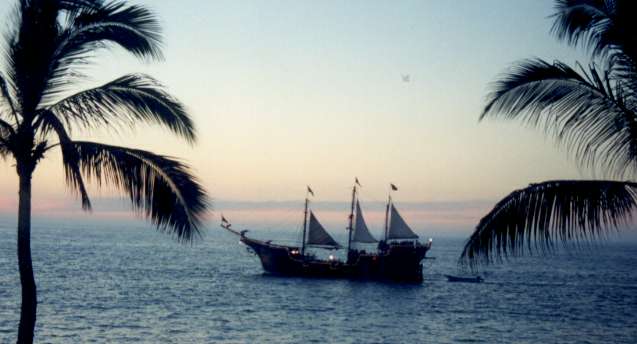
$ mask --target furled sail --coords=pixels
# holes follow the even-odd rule
[[[363,217],[359,202],[357,200],[356,205],[356,218],[353,230],[352,238],[352,242],[365,243],[374,243],[378,242],[370,233]]]
[[[387,235],[387,239],[418,239],[418,235],[415,234],[400,215],[392,203],[391,208],[391,214],[389,227]]]
[[[314,215],[310,210],[310,215],[308,229],[307,239],[306,244],[313,246],[324,246],[328,247],[337,248],[341,247],[327,232]]]

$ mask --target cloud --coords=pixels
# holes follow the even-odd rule
[[[264,201],[216,200],[213,204],[214,210],[208,214],[204,224],[214,228],[219,225],[221,213],[237,227],[255,230],[294,230],[302,225],[304,201]],[[423,233],[469,234],[481,218],[493,207],[493,201],[477,200],[476,201],[440,202],[400,202],[395,205],[415,231]],[[39,198],[33,202],[33,217],[38,218],[56,218],[89,220],[94,219],[132,220],[139,217],[132,209],[127,199],[114,197],[93,198],[93,212],[82,211],[79,201],[71,197],[63,198]],[[351,203],[347,202],[331,202],[312,202],[311,207],[319,219],[332,231],[346,230]],[[362,205],[364,214],[370,228],[378,234],[384,226],[385,208],[386,204],[382,202],[367,202]],[[0,197],[0,212],[14,217],[17,212],[17,201],[4,197]]]
[[[77,217],[84,217],[89,215],[101,217],[128,218],[132,217],[131,207],[127,201],[119,198],[92,198],[93,212],[86,212],[81,209],[80,201],[70,197],[63,198],[43,197],[39,197],[33,201],[32,208],[32,215],[37,216],[66,217],[70,218]],[[6,197],[0,197],[0,213],[9,214],[16,214],[18,206],[16,199],[10,199]]]

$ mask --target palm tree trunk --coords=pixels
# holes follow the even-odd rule
[[[33,343],[34,331],[36,319],[37,301],[37,295],[32,263],[30,239],[31,225],[31,183],[32,171],[18,168],[19,180],[19,207],[18,211],[17,248],[20,278],[22,289],[21,315],[20,319],[17,344],[29,344]]]

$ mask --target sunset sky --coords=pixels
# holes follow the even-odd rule
[[[477,122],[491,82],[517,59],[539,57],[572,63],[582,55],[549,35],[553,0],[427,1],[146,1],[132,1],[147,5],[160,16],[165,35],[165,61],[147,64],[119,52],[100,54],[96,65],[87,71],[92,77],[84,86],[96,85],[130,72],[145,72],[161,80],[189,109],[198,128],[199,140],[193,147],[158,128],[143,126],[118,133],[92,132],[74,136],[140,148],[185,159],[190,164],[215,201],[215,209],[223,211],[227,202],[299,201],[304,197],[305,185],[312,185],[318,201],[346,201],[355,175],[364,186],[361,199],[371,202],[384,201],[389,181],[398,185],[397,201],[427,205],[456,203],[477,205],[467,222],[474,222],[490,205],[516,188],[547,179],[584,177],[571,160],[541,133],[512,122]],[[34,182],[34,208],[38,211],[80,208],[64,185],[59,155],[53,154],[37,169]],[[16,210],[17,180],[11,161],[4,161],[0,170],[0,210],[10,213]],[[0,2],[0,18],[9,18],[11,0]],[[113,196],[111,192],[92,190],[93,198]]]

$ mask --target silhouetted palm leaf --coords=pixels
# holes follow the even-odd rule
[[[129,127],[141,122],[148,123],[154,122],[164,125],[177,134],[191,142],[195,141],[195,133],[194,126],[183,105],[169,95],[157,81],[147,75],[127,75],[104,85],[78,93],[63,100],[52,106],[51,109],[58,117],[63,119],[68,125],[78,123],[86,128],[101,125],[113,128],[118,124],[123,124]]]
[[[14,16],[16,24],[8,34],[5,58],[7,65],[9,78],[21,95],[21,115],[32,115],[41,104],[47,105],[54,101],[56,97],[73,85],[74,77],[81,75],[79,68],[86,65],[97,49],[117,45],[141,58],[161,58],[160,28],[153,13],[141,6],[128,6],[122,1],[114,1],[106,3],[99,1],[50,1],[37,1],[38,5],[25,3],[17,8]],[[57,18],[66,15],[66,21],[60,23]]]
[[[11,148],[12,143],[11,143],[14,130],[11,125],[4,120],[0,119],[0,158],[5,159],[11,152]]]
[[[635,13],[637,13],[637,2],[630,0],[557,0],[555,19],[552,30],[560,39],[564,39],[570,44],[574,45],[581,43],[590,49],[594,56],[608,55],[618,51],[625,53],[635,61],[637,50],[637,21],[635,21]]]
[[[580,43],[589,49],[594,57],[609,58],[613,66],[612,72],[621,80],[622,85],[633,97],[637,95],[637,22],[634,17],[637,12],[637,2],[633,0],[557,0],[555,19],[552,30],[558,38],[566,40],[569,44],[576,45]]]
[[[102,6],[106,0],[59,0],[60,8],[66,11],[73,12],[78,11],[85,8],[89,8]]]
[[[10,151],[6,146],[4,143],[0,142],[0,158],[4,159],[3,160],[7,158],[7,156],[9,156],[11,152]]]
[[[81,6],[78,11],[68,12],[67,25],[62,28],[58,37],[56,49],[51,59],[51,74],[46,96],[56,95],[64,89],[64,85],[72,84],[72,77],[81,75],[76,68],[87,63],[87,59],[93,56],[98,49],[106,47],[110,44],[119,46],[141,58],[161,59],[160,34],[160,27],[154,15],[144,7],[138,6],[128,6],[123,2],[116,1],[102,6]]]
[[[6,80],[4,76],[0,72],[0,118],[7,113],[14,119],[17,120],[17,112],[15,104],[15,100],[11,90],[10,89],[10,85],[8,85]],[[2,111],[3,107],[7,110]]]
[[[637,171],[637,116],[626,99],[619,85],[614,86],[608,71],[600,73],[592,66],[587,74],[580,74],[565,64],[558,61],[552,64],[539,59],[518,62],[511,72],[495,83],[494,90],[489,96],[489,101],[480,118],[499,117],[519,120],[530,126],[538,127],[552,134],[569,148],[579,162],[586,166],[597,168],[601,171],[615,177],[631,175]]]
[[[573,45],[582,44],[588,48],[594,60],[601,61],[605,68],[601,72],[592,64],[588,71],[577,72],[560,61],[551,64],[538,59],[525,61],[516,65],[512,71],[497,82],[481,117],[500,117],[519,120],[553,134],[573,152],[578,161],[585,166],[597,168],[607,175],[622,178],[633,178],[637,170],[637,22],[633,19],[637,10],[637,2],[630,0],[557,0],[553,33]],[[491,213],[483,218],[467,244],[460,261],[472,265],[512,254],[522,254],[524,250],[551,249],[555,241],[596,237],[627,222],[635,208],[636,184],[631,182],[609,181],[557,181],[538,184],[516,191],[498,203]]]
[[[10,154],[10,137],[12,134],[13,129],[8,123],[0,119],[0,157],[4,159],[6,156]]]
[[[134,208],[144,213],[160,230],[174,234],[178,240],[189,241],[200,235],[199,228],[200,222],[207,205],[206,195],[201,186],[189,172],[187,166],[175,160],[145,151],[90,142],[73,142],[77,150],[82,171],[88,178],[96,181],[98,185],[107,184],[113,186],[127,194]]]
[[[74,125],[82,128],[132,126],[140,122],[161,124],[192,143],[195,139],[194,126],[182,104],[170,96],[158,82],[145,75],[128,75],[102,86],[68,96],[77,79],[82,76],[82,68],[91,62],[96,51],[104,48],[119,47],[140,58],[161,59],[161,34],[156,17],[143,6],[127,6],[124,1],[82,0],[18,0],[0,49],[3,59],[4,73],[0,72],[0,157],[12,156],[19,179],[18,226],[18,256],[22,297],[21,313],[17,343],[31,343],[33,339],[37,307],[37,292],[32,266],[30,239],[31,228],[30,224],[32,192],[31,181],[37,165],[49,150],[56,147],[61,149],[67,185],[81,196],[83,209],[90,209],[91,204],[84,182],[86,177],[111,186],[127,194],[136,210],[143,213],[162,231],[172,233],[179,241],[190,241],[199,235],[198,227],[206,207],[206,194],[183,163],[149,152],[88,142],[74,142],[70,135]]]
[[[69,136],[62,122],[50,111],[44,111],[39,117],[42,127],[42,133],[45,138],[50,129],[55,132],[57,136],[61,150],[63,163],[67,185],[80,195],[83,210],[91,210],[91,202],[80,170],[79,155],[75,146]]]
[[[60,46],[62,47],[59,51],[62,58],[82,56],[87,53],[91,53],[96,48],[104,47],[103,43],[113,43],[141,58],[162,59],[161,44],[161,29],[156,17],[151,11],[144,7],[137,5],[128,5],[123,1],[113,1],[100,6],[80,6],[78,11],[69,11],[67,20],[68,24],[67,31],[62,35]]]
[[[637,183],[610,181],[584,180],[562,180],[532,184],[527,188],[515,191],[499,202],[490,213],[483,218],[465,245],[460,259],[461,263],[473,266],[479,263],[489,263],[505,256],[537,251],[544,252],[552,250],[555,242],[598,238],[609,231],[629,223],[633,211],[637,210]]]
[[[4,120],[0,119],[0,137],[4,140],[8,140],[10,136],[14,133],[14,129],[13,128],[9,123]]]
[[[56,44],[60,28],[58,21],[60,13],[60,1],[43,1],[20,1],[20,6],[16,7],[14,15],[10,17],[15,23],[10,26],[11,30],[6,36],[5,59],[7,70],[6,75],[20,96],[19,102],[20,114],[28,119],[32,117],[46,90],[51,71],[50,66],[51,58],[56,48]]]

